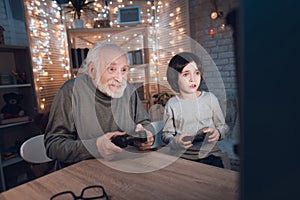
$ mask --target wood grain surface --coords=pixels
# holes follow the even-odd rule
[[[219,168],[203,164],[182,159],[172,159],[174,157],[159,153],[153,152],[148,155],[151,162],[162,163],[164,167],[160,169],[148,172],[130,173],[125,171],[121,171],[108,166],[107,164],[96,159],[86,160],[57,171],[19,186],[11,189],[0,194],[0,200],[13,200],[24,199],[37,200],[50,199],[51,196],[62,191],[71,190],[78,196],[83,188],[90,185],[102,185],[105,189],[106,193],[110,196],[112,200],[139,199],[143,200],[152,199],[175,200],[180,199],[189,200],[187,199],[210,200],[235,200],[239,199],[239,173],[231,170]],[[126,162],[134,163],[133,166],[139,166],[138,161],[141,160],[132,158],[127,160]],[[121,161],[109,161],[116,164],[122,165]],[[171,160],[175,161],[166,165],[163,163]]]

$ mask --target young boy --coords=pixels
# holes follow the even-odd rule
[[[168,101],[165,108],[164,117],[164,125],[162,137],[163,142],[170,145],[171,149],[180,151],[185,150],[181,157],[187,159],[219,167],[224,168],[224,160],[225,156],[221,151],[216,144],[218,140],[223,139],[228,129],[223,114],[216,96],[212,93],[199,90],[203,72],[201,61],[195,54],[187,52],[183,52],[176,55],[170,60],[167,72],[167,79],[172,88],[177,94]],[[198,131],[202,138],[203,139],[194,137]]]

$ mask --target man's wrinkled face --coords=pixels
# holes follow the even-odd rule
[[[113,98],[119,98],[122,96],[127,85],[127,77],[129,69],[127,56],[118,52],[114,52],[113,50],[107,50],[104,55],[108,55],[104,59],[107,60],[105,68],[102,72],[98,81],[97,82],[97,87],[100,91]]]

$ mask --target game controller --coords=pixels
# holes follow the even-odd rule
[[[182,138],[182,141],[186,142],[187,141],[191,141],[193,145],[194,143],[195,145],[195,143],[204,141],[206,134],[208,134],[211,132],[203,132],[203,130],[208,128],[209,127],[205,127],[197,131],[196,135],[192,136],[186,136]]]
[[[138,131],[131,134],[127,134],[118,136],[112,138],[111,141],[113,143],[121,148],[124,148],[128,146],[129,145],[133,145],[134,142],[138,142],[143,143],[147,141],[147,135],[145,131]]]

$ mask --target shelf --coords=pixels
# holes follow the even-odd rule
[[[144,68],[148,67],[148,64],[133,64],[135,65],[130,65],[130,68]]]
[[[7,104],[2,95],[13,92],[17,94],[22,95],[23,99],[19,103],[21,108],[24,109],[25,116],[9,118],[10,119],[2,119],[6,115],[1,112],[0,130],[1,151],[5,149],[10,149],[10,147],[14,147],[18,144],[23,143],[25,139],[35,134],[39,131],[37,126],[31,116],[36,116],[36,111],[37,107],[33,71],[29,47],[22,46],[0,45],[0,74],[14,76],[11,72],[14,71],[18,73],[26,73],[26,82],[17,81],[17,79],[10,82],[6,81],[4,76],[4,81],[0,86],[0,108],[3,108]],[[17,185],[20,183],[15,178],[16,175],[21,173],[18,169],[19,165],[24,163],[20,155],[15,155],[5,154],[0,156],[0,190],[4,191],[12,185]],[[14,149],[13,153],[19,153],[14,151],[18,149]]]
[[[4,85],[0,85],[0,89],[13,88],[29,87],[31,87],[31,84],[27,83],[29,84],[18,84]]]
[[[0,53],[1,51],[4,52],[13,52],[21,50],[27,50],[28,48],[27,46],[11,45],[0,44]]]
[[[32,120],[28,120],[30,121],[25,121],[14,123],[13,123],[8,124],[0,125],[0,129],[5,128],[16,126],[26,124],[31,123],[34,121]]]
[[[23,159],[19,156],[17,156],[17,157],[6,160],[2,160],[2,167],[6,167],[10,165],[12,165],[19,162],[23,161]]]
[[[74,37],[78,37],[81,36],[90,37],[90,35],[99,35],[99,33],[104,34],[111,34],[118,33],[126,31],[130,31],[134,30],[135,32],[140,31],[144,31],[146,27],[147,26],[142,26],[140,27],[124,27],[116,28],[118,27],[112,28],[81,28],[71,29],[67,29],[68,34],[71,34],[73,38]]]

